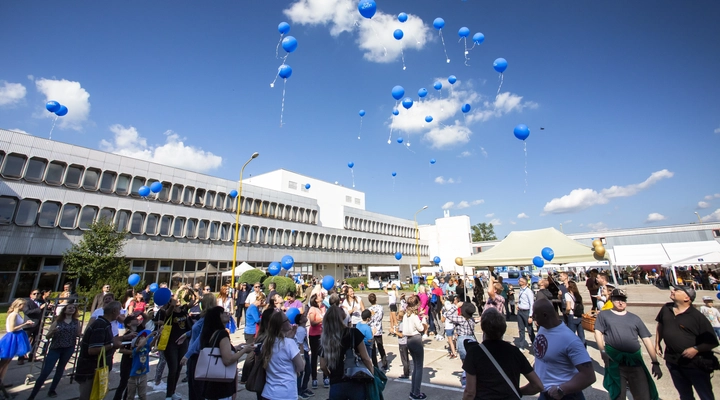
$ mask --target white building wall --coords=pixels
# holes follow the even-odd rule
[[[450,216],[446,212],[446,217],[435,219],[435,225],[424,225],[419,227],[421,240],[427,241],[429,249],[429,259],[431,260],[436,256],[440,257],[441,261],[439,265],[444,272],[456,270],[455,258],[472,255],[471,228],[470,218],[466,215],[456,216]],[[460,271],[459,266],[457,271]]]

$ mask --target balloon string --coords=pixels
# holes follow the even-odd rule
[[[524,140],[524,144],[525,162],[525,170],[524,168],[525,176],[525,188],[524,193],[526,193],[527,188],[528,184],[528,180],[527,161],[527,144]]]
[[[467,47],[467,38],[463,38],[464,42],[464,48],[465,62],[465,66],[469,66],[468,62],[469,60],[469,56],[468,58],[469,51]]]
[[[54,129],[55,124],[58,117],[57,115],[56,115],[53,120],[53,126],[52,124],[51,130],[49,136],[49,140],[53,139],[52,138],[52,133]]]
[[[500,78],[500,82],[499,86],[496,96],[496,99],[498,95],[499,97],[500,92],[503,82],[503,75],[501,72],[499,78]]]
[[[280,58],[279,57],[279,47],[282,41],[283,35],[284,34],[280,34],[280,38],[276,46],[276,59]]]
[[[394,125],[394,114],[391,118],[391,129],[388,140],[388,144],[391,144],[392,140],[392,136]]]
[[[442,36],[442,31],[440,28],[439,32],[439,36],[440,35],[443,46],[444,51],[447,63],[450,63],[450,59],[448,58],[446,49],[443,34]]]
[[[354,172],[352,168],[349,170],[351,171],[352,181],[352,185],[353,189],[355,187],[354,178]]]
[[[393,179],[393,191],[394,193],[395,185],[395,177],[391,178]]]
[[[275,84],[278,77],[278,74],[279,72],[283,65],[285,65],[285,62],[289,54],[286,54],[283,59],[281,66],[278,67],[278,73],[277,72],[273,81],[270,85],[271,88],[273,88]]]
[[[401,57],[403,66],[403,70],[407,70],[406,69],[404,58],[404,53],[402,49],[401,50]]]
[[[281,107],[280,126],[281,128],[283,125],[283,118],[284,110],[285,92],[287,79],[283,79],[283,90]]]
[[[369,21],[371,29],[375,35],[378,42],[381,42],[379,36],[374,28],[373,23],[372,21]],[[383,44],[384,55],[383,55],[384,57],[387,56],[387,49]]]
[[[361,135],[363,119],[364,118],[360,117],[360,130],[358,136],[358,140],[362,139],[361,138]]]

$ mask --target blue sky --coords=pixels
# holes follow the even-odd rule
[[[235,180],[242,163],[256,150],[262,155],[246,168],[248,176],[282,168],[348,186],[352,184],[347,162],[353,161],[356,189],[366,192],[367,210],[408,218],[424,204],[430,207],[418,217],[425,224],[442,216],[442,208],[470,216],[472,223],[493,221],[499,237],[513,231],[563,225],[565,233],[694,222],[696,211],[707,221],[720,221],[720,180],[716,175],[720,144],[720,3],[713,1],[498,2],[474,0],[377,1],[378,11],[371,21],[360,17],[355,0],[303,0],[293,1],[136,2],[0,2],[0,54],[5,55],[0,75],[0,127],[47,137],[53,122],[43,106],[47,100],[58,100],[71,110],[55,127],[52,139],[136,156]],[[286,58],[294,73],[286,82],[284,125],[280,127],[283,81],[269,87],[282,60],[275,57],[279,22],[287,21],[300,46]],[[416,104],[393,122],[392,144],[388,144],[394,85],[402,85]],[[470,51],[467,67],[457,32],[463,26],[485,35],[485,41]],[[500,96],[496,96],[499,80],[491,65],[498,56],[509,60]],[[530,127],[526,159],[522,142],[513,136],[513,128],[522,122]],[[447,22],[442,31],[450,63],[446,62],[438,31],[431,26],[437,16]],[[424,86],[431,93],[418,105],[417,90]],[[438,78],[443,81],[442,97],[431,87]],[[391,37],[398,27],[406,32],[401,42]],[[403,25],[394,17],[402,11],[411,16]],[[447,77],[453,74],[459,79],[450,92]],[[471,103],[472,111],[464,116],[459,107]],[[365,109],[360,140],[360,109]],[[397,54],[402,46],[406,70]],[[424,123],[425,114],[435,117],[431,124]]]

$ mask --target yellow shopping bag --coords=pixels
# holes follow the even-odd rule
[[[172,315],[165,322],[161,334],[160,338],[158,342],[157,349],[163,351],[166,349],[170,336],[172,325]]]
[[[90,400],[102,400],[108,392],[108,385],[109,381],[108,376],[108,369],[106,361],[106,357],[105,348],[103,347],[100,352],[98,356],[97,367],[94,376],[93,384],[91,393]],[[102,368],[101,365],[101,359],[102,361]]]

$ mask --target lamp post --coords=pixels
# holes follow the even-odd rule
[[[697,216],[699,223],[702,223],[702,220],[698,212],[695,212],[693,213]]]
[[[236,203],[236,222],[234,239],[233,248],[233,255],[231,273],[232,273],[231,282],[231,288],[235,289],[235,272],[237,257],[237,246],[239,238],[239,222],[240,210],[241,206],[240,201],[242,193],[242,185],[243,173],[245,168],[251,161],[259,156],[259,152],[254,152],[251,157],[242,167],[240,173],[239,188]]]
[[[418,213],[428,208],[428,206],[425,206],[419,210],[414,214],[414,218],[416,235],[416,251],[418,259],[418,274],[421,274],[420,258],[419,243],[419,230],[417,221],[417,217]]]

